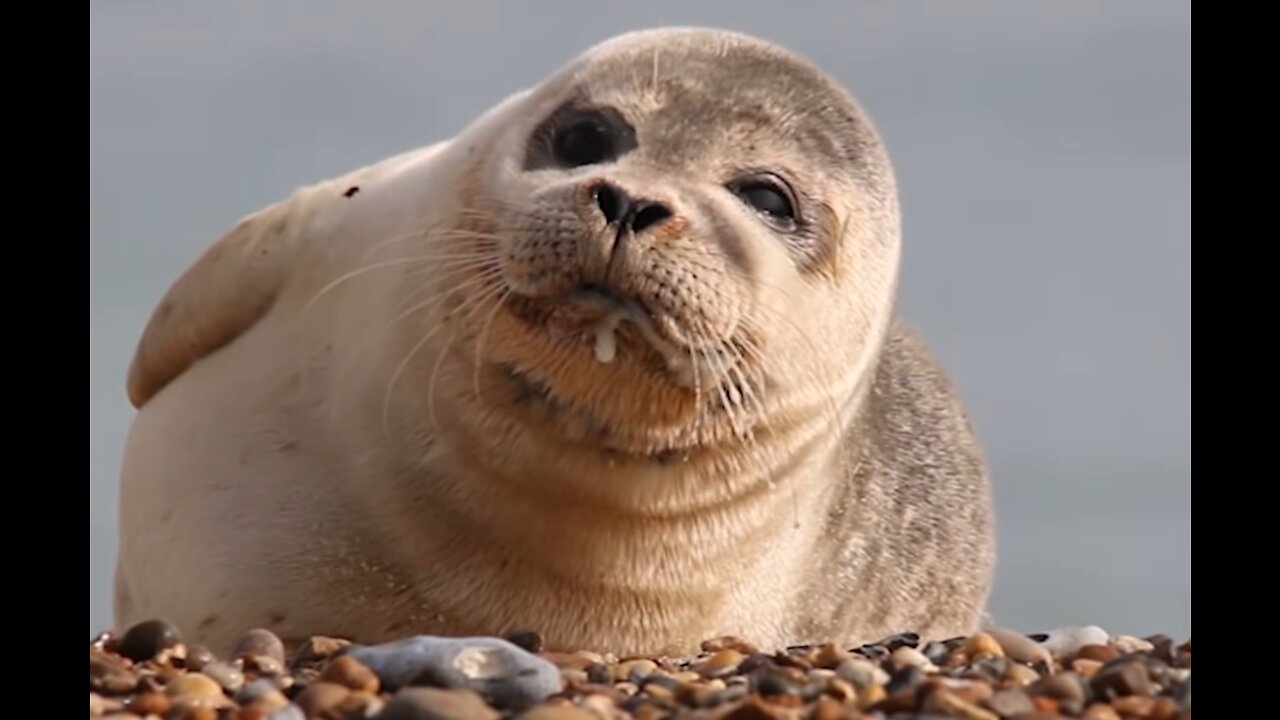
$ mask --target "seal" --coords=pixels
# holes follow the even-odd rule
[[[896,308],[901,240],[898,191],[885,145],[852,95],[805,58],[764,40],[729,31],[680,27],[629,32],[592,47],[538,84],[504,99],[448,139],[307,187],[242,219],[178,277],[154,310],[137,347],[126,385],[136,411],[122,467],[115,622],[166,617],[192,641],[223,649],[245,628],[265,626],[291,641],[326,633],[372,644],[411,634],[476,635],[535,629],[552,649],[586,648],[625,655],[692,652],[705,637],[735,635],[767,648],[823,639],[852,644],[907,630],[934,638],[966,634],[982,619],[995,559],[987,470],[975,431],[949,378]]]

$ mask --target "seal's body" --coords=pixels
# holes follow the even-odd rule
[[[311,187],[240,221],[174,284],[151,318],[130,371],[129,393],[139,411],[129,438],[122,478],[117,623],[166,616],[194,640],[224,648],[244,628],[265,625],[288,639],[327,633],[372,643],[412,633],[479,634],[538,629],[551,646],[631,654],[693,651],[704,637],[733,633],[770,648],[808,640],[864,641],[904,629],[944,637],[973,631],[987,597],[994,556],[989,492],[982,454],[953,389],[918,337],[894,315],[900,245],[896,186],[884,147],[855,102],[819,70],[788,52],[741,34],[670,28],[623,35],[592,49],[538,86],[508,98],[451,139]]]

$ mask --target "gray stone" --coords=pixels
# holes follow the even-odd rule
[[[344,652],[373,670],[388,690],[411,685],[430,685],[448,688],[468,688],[482,695],[495,705],[511,708],[521,708],[541,701],[561,688],[561,673],[553,663],[529,652],[510,642],[496,637],[446,637],[420,635],[373,646],[350,646]]]

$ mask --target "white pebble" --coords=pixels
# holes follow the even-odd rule
[[[1047,650],[1061,656],[1072,655],[1085,645],[1104,645],[1109,642],[1110,636],[1104,629],[1095,625],[1088,626],[1071,626],[1052,630],[1047,633],[1048,637],[1040,644]]]

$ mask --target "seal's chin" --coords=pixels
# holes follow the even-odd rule
[[[508,310],[526,322],[547,333],[551,339],[589,349],[598,364],[607,365],[618,362],[620,334],[626,333],[640,341],[630,346],[654,354],[658,362],[650,364],[663,370],[664,379],[682,387],[692,388],[694,381],[691,353],[661,331],[653,314],[636,301],[601,285],[583,284],[559,298],[530,298],[513,294],[506,301]]]

